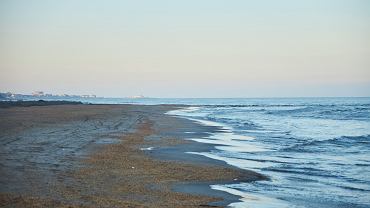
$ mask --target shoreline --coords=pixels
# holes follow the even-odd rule
[[[27,193],[18,192],[24,196],[23,202],[39,201],[39,203],[51,203],[55,205],[92,206],[120,204],[126,206],[132,205],[158,207],[170,204],[177,207],[194,206],[224,206],[237,201],[240,197],[211,189],[210,184],[235,182],[234,178],[238,178],[238,182],[259,180],[266,179],[266,177],[252,171],[247,171],[228,165],[221,161],[211,159],[204,156],[189,154],[184,152],[202,150],[208,151],[215,146],[187,140],[191,137],[204,137],[220,130],[216,128],[203,126],[193,121],[164,114],[170,110],[182,108],[182,105],[159,105],[153,106],[133,105],[59,105],[55,106],[30,107],[26,110],[19,107],[1,109],[0,113],[18,118],[18,122],[22,121],[22,114],[10,113],[8,111],[33,111],[30,113],[50,112],[37,120],[42,124],[37,126],[31,118],[27,118],[32,125],[26,128],[15,128],[27,133],[31,129],[37,128],[36,134],[55,128],[59,130],[68,129],[75,130],[75,126],[80,125],[77,131],[83,137],[95,136],[95,142],[87,141],[86,146],[74,148],[73,156],[66,154],[59,157],[72,157],[72,162],[59,163],[61,161],[53,161],[59,166],[66,165],[65,170],[56,168],[52,171],[57,173],[56,185],[48,188],[50,193],[28,198]],[[11,203],[17,205],[17,201],[11,196],[4,197],[5,189],[1,188],[1,204]],[[4,139],[15,132],[9,129],[1,135],[2,145]],[[59,114],[64,110],[72,111],[75,115],[64,115],[61,119]],[[124,159],[127,163],[134,162],[131,166],[116,162]],[[129,182],[131,189],[137,188],[136,192],[124,188]],[[86,193],[82,190],[87,187],[92,193]],[[4,147],[2,147],[1,153],[7,157]],[[160,194],[147,193],[154,189]],[[46,164],[44,172],[48,172],[50,167]],[[97,128],[91,133],[85,133],[90,129]],[[72,181],[80,183],[76,188]],[[103,192],[111,193],[112,196],[106,196]],[[143,181],[130,183],[134,179]],[[50,175],[50,182],[56,182]],[[120,181],[126,182],[115,187]],[[122,199],[121,193],[127,196]],[[117,178],[114,182],[110,177]],[[116,188],[108,187],[107,183]],[[92,197],[93,193],[100,196]],[[110,129],[116,124],[116,129]],[[195,193],[198,195],[191,195],[187,193]],[[52,120],[51,124],[44,124]],[[96,178],[102,180],[97,183]],[[35,173],[38,171],[36,164]],[[104,141],[101,137],[107,137]],[[143,150],[149,147],[153,149]],[[53,135],[58,137],[58,133]],[[147,184],[151,184],[149,189]],[[72,194],[70,190],[75,190]],[[76,170],[80,171],[77,175]],[[194,132],[190,134],[185,132]]]

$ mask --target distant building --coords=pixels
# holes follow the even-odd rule
[[[42,91],[36,91],[32,93],[32,96],[44,96],[44,92]]]
[[[135,99],[145,98],[145,96],[141,95],[140,95],[134,95],[136,96],[132,96],[128,98]]]
[[[96,98],[96,95],[82,95],[78,97],[87,98]]]

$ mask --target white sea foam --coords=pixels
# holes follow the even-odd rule
[[[219,128],[223,131],[221,132],[214,133],[206,138],[193,138],[190,140],[203,143],[214,144],[216,149],[232,152],[256,152],[267,151],[268,149],[248,142],[255,140],[254,137],[243,135],[233,133],[233,128],[224,124],[216,122],[186,117],[189,113],[198,110],[198,108],[193,108],[189,109],[185,109],[173,111],[169,114],[180,116],[196,122],[206,126],[214,126]],[[241,202],[232,203],[228,206],[235,207],[284,207],[289,207],[278,200],[272,199],[265,197],[259,197],[244,193],[244,192],[221,185],[212,185],[211,188],[217,190],[227,192],[234,195],[241,196]],[[201,155],[213,159],[223,161],[230,165],[244,169],[248,169],[256,171],[268,166],[271,164],[242,159],[219,156],[214,153],[200,152],[188,152],[186,153]]]
[[[211,126],[218,127],[227,132],[231,132],[232,130],[232,128],[228,126],[217,122],[204,120],[192,118],[186,117],[188,119],[196,122],[201,124],[205,126]]]
[[[188,152],[186,153],[200,155],[213,159],[223,161],[230,165],[244,169],[246,169],[258,171],[262,168],[269,167],[271,164],[264,162],[255,161],[242,159],[227,157],[225,157],[211,153],[203,152]]]
[[[180,116],[196,122],[206,126],[213,126],[218,127],[223,131],[221,132],[215,133],[206,138],[195,138],[191,139],[191,140],[203,143],[213,144],[222,146],[216,146],[216,148],[220,150],[224,150],[236,152],[256,152],[265,151],[269,149],[250,143],[245,142],[250,141],[256,139],[250,136],[234,134],[233,132],[233,128],[227,125],[221,123],[199,119],[190,118],[185,115],[189,115],[189,112],[193,112],[199,110],[199,107],[189,107],[177,110],[169,111],[168,114]]]
[[[146,148],[140,148],[140,150],[144,151],[153,150],[155,148],[153,147],[148,147]]]
[[[266,151],[269,149],[250,143],[245,142],[250,141],[256,139],[249,136],[234,134],[232,127],[216,122],[212,121],[208,121],[199,119],[187,118],[197,122],[203,125],[210,126],[215,126],[221,128],[224,132],[215,133],[210,136],[206,138],[195,138],[191,140],[203,143],[213,144],[218,145],[223,145],[221,146],[216,146],[217,149],[222,150],[234,152],[255,152]]]
[[[188,108],[183,108],[175,110],[169,111],[165,114],[172,115],[184,116],[191,112],[194,112],[200,109],[200,107],[186,107]]]
[[[240,191],[236,189],[231,188],[224,185],[211,185],[211,188],[215,190],[223,191],[229,193],[233,195],[240,196],[240,201],[242,202],[236,202],[229,205],[230,207],[241,208],[277,208],[275,207],[284,208],[289,208],[296,207],[298,206],[293,206],[284,201],[273,198],[263,196],[259,195],[251,194]]]

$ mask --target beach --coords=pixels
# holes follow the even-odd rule
[[[63,104],[13,106],[0,108],[0,206],[5,207],[206,207],[210,206],[223,207],[235,201],[240,197],[211,189],[209,185],[239,182],[249,182],[259,180],[269,180],[265,176],[252,171],[244,170],[228,165],[224,162],[185,152],[211,151],[214,146],[210,144],[198,143],[188,139],[206,137],[215,132],[223,132],[219,127],[205,126],[190,120],[166,114],[169,111],[187,107],[179,105],[100,105],[63,103]]]

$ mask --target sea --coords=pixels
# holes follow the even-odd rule
[[[213,134],[206,138],[191,138],[195,141],[215,145],[215,149],[208,152],[189,152],[189,154],[196,154],[223,161],[231,165],[243,169],[252,170],[268,176],[270,180],[249,183],[215,184],[210,188],[223,191],[240,196],[241,201],[230,204],[231,207],[269,208],[274,207],[317,207],[338,208],[356,207],[360,208],[370,207],[370,97],[354,98],[336,98],[258,98],[200,99],[157,99],[153,98],[133,99],[111,99],[107,98],[85,99],[80,101],[94,103],[108,103],[115,104],[124,103],[153,105],[154,104],[182,104],[193,105],[179,110],[169,112],[169,114],[193,120],[202,124],[221,127],[224,131]]]

